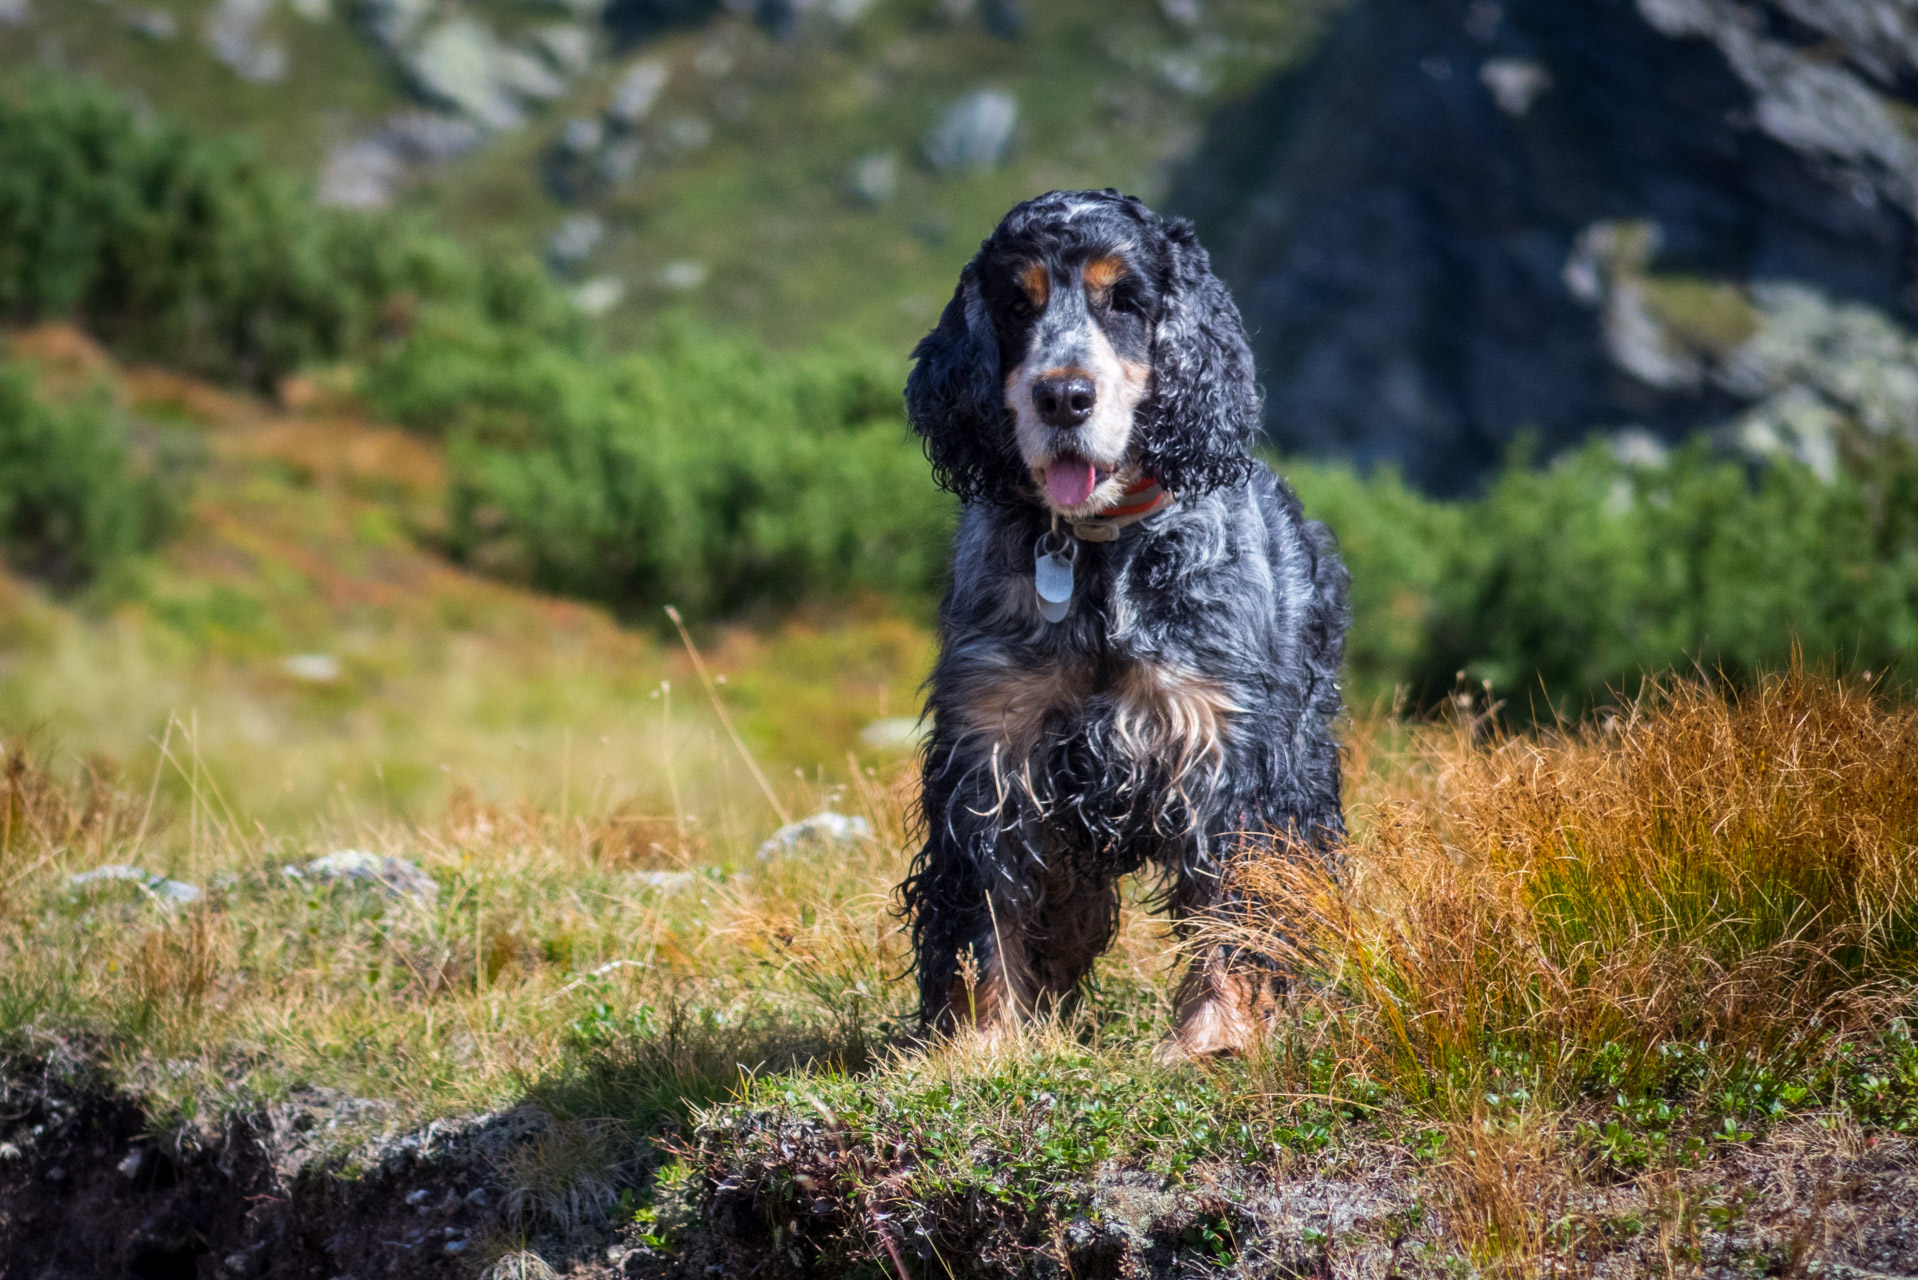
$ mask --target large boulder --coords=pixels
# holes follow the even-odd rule
[[[1214,120],[1197,158],[1179,175],[1172,204],[1195,217],[1254,334],[1273,439],[1287,449],[1400,463],[1414,480],[1439,493],[1466,489],[1528,429],[1550,450],[1600,428],[1642,426],[1668,438],[1788,400],[1798,384],[1755,376],[1751,344],[1773,349],[1811,314],[1870,315],[1896,330],[1918,312],[1918,140],[1918,1],[1891,0],[1358,0],[1337,16],[1313,59]],[[1759,363],[1774,371],[1793,366],[1774,354]]]

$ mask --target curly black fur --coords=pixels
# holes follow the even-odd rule
[[[908,413],[941,483],[964,500],[928,705],[932,728],[922,765],[924,844],[902,889],[916,951],[922,1016],[929,1026],[954,1024],[977,999],[971,968],[1000,983],[1007,1016],[1069,1001],[1117,926],[1117,878],[1147,868],[1161,872],[1177,919],[1215,908],[1228,862],[1246,834],[1287,833],[1327,851],[1342,837],[1337,749],[1332,733],[1346,620],[1346,575],[1328,530],[1303,519],[1295,495],[1249,452],[1260,403],[1239,314],[1187,223],[1163,221],[1135,199],[1108,192],[1055,192],[1014,208],[967,267],[937,327],[918,344],[907,392]],[[1017,283],[1037,263],[1057,285],[1046,306],[1077,306],[1123,359],[1150,371],[1132,417],[1126,459],[1178,495],[1176,505],[1126,529],[1115,541],[1079,543],[1075,595],[1065,620],[1048,625],[1036,612],[1033,543],[1056,524],[1041,482],[1047,463],[1016,435],[1013,374],[1038,344],[1034,304]],[[1123,262],[1119,284],[1095,297],[1088,262]]]

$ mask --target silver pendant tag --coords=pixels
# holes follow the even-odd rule
[[[1075,540],[1063,535],[1043,534],[1035,546],[1035,584],[1040,614],[1046,621],[1055,623],[1062,620],[1068,612],[1074,587],[1074,565],[1078,549]],[[1057,548],[1048,550],[1048,544],[1056,535],[1060,544]]]

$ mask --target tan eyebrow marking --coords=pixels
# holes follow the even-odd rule
[[[1124,260],[1115,255],[1105,255],[1089,261],[1083,271],[1083,277],[1087,290],[1098,295],[1109,292],[1113,285],[1129,272]]]
[[[1044,309],[1049,299],[1050,287],[1050,275],[1043,263],[1034,262],[1028,265],[1020,275],[1020,284],[1034,308]]]

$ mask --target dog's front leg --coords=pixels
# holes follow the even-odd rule
[[[1031,1015],[1039,993],[1028,954],[1021,831],[1026,821],[995,760],[965,762],[959,752],[939,752],[930,752],[922,801],[928,837],[902,890],[915,944],[922,1024],[927,1031],[949,1034],[970,1025],[992,1033]]]
[[[1276,964],[1235,936],[1247,918],[1248,903],[1230,885],[1230,874],[1211,863],[1183,869],[1174,888],[1172,906],[1177,930],[1195,953],[1174,997],[1173,1028],[1156,1055],[1163,1064],[1241,1054],[1250,1051],[1271,1021],[1285,992],[1285,978]]]

